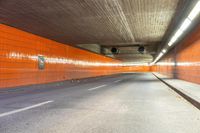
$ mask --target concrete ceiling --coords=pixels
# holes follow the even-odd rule
[[[178,8],[185,7],[185,0],[5,0],[0,2],[0,19],[2,23],[48,38],[60,42],[76,46],[84,47],[86,43],[85,48],[91,50],[89,47],[95,44],[101,46],[101,54],[119,59],[128,62],[151,62],[152,59],[157,50],[158,45],[161,44],[163,38]],[[110,47],[116,47],[120,50],[119,54],[113,55],[110,51]],[[137,46],[141,46],[140,45],[145,47],[145,54],[140,54],[137,50]]]

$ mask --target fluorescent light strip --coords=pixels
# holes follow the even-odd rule
[[[164,55],[165,54],[161,52],[158,57],[160,57]]]
[[[183,32],[184,31],[190,26],[191,22],[192,21],[188,18],[186,18],[184,22],[182,24],[180,28]]]
[[[171,40],[168,44],[168,46],[172,46],[173,44],[173,42]]]
[[[173,36],[168,44],[170,46],[172,46],[177,39],[175,36]]]
[[[190,20],[196,19],[194,18],[200,14],[200,0],[199,0],[193,9],[190,13],[188,17]]]
[[[162,51],[152,63],[150,63],[150,65],[154,65],[164,54]]]
[[[175,34],[174,37],[175,35],[176,41],[183,33],[183,32],[180,28]]]
[[[172,46],[183,33],[187,28],[188,30],[188,28],[191,24],[193,19],[194,20],[200,13],[200,0],[199,0],[188,16],[184,21],[180,27],[176,32],[173,37],[172,37],[168,43],[168,46]],[[151,64],[151,65],[156,63],[164,54],[165,52],[166,54],[166,50],[164,48],[162,51],[157,57]]]
[[[167,44],[170,46],[172,46],[176,41],[183,33],[183,30],[180,28],[171,39],[169,43]]]
[[[162,52],[165,53],[166,53],[166,49],[163,49]]]

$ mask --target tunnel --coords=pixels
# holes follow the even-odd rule
[[[0,133],[200,133],[200,0],[0,0]]]

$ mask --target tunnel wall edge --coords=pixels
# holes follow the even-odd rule
[[[154,72],[155,71],[168,76],[171,78],[175,78],[184,80],[200,84],[200,23],[188,36],[177,45],[165,56],[160,60],[154,68]]]

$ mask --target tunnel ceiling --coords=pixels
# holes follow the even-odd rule
[[[177,10],[177,5],[184,5],[184,2],[180,0],[5,0],[0,2],[0,14],[1,22],[8,25],[51,39],[67,44],[78,45],[91,44],[91,45],[96,44],[102,46],[102,54],[116,58],[124,61],[143,62],[150,62],[152,59],[152,55],[154,55],[158,46],[161,42]],[[118,55],[113,55],[109,52],[111,47],[117,47],[120,51]],[[141,45],[146,47],[145,54],[139,54],[136,47]]]

